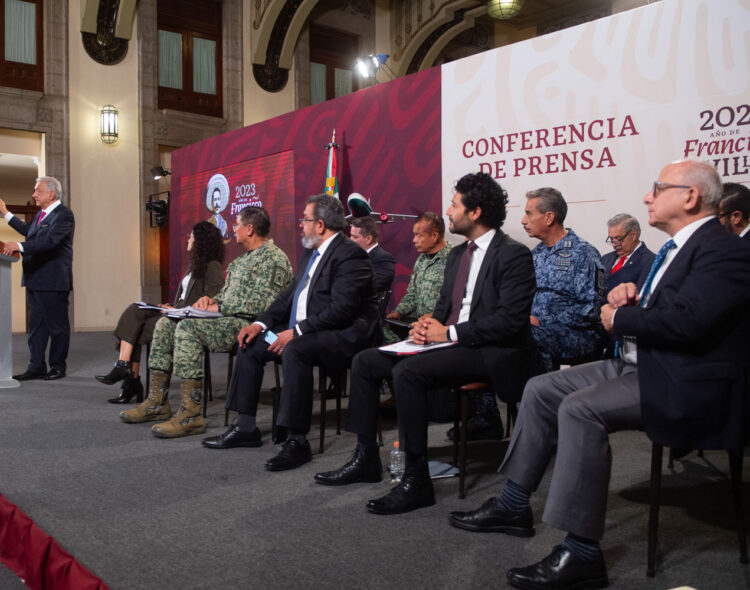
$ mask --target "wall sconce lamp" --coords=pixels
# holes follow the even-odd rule
[[[100,136],[103,143],[112,144],[118,140],[118,111],[113,105],[106,105],[101,108],[100,115]]]
[[[355,67],[360,77],[367,79],[375,76],[376,72],[382,69],[387,73],[392,80],[396,79],[396,75],[390,67],[386,63],[389,56],[388,54],[372,54],[367,56],[359,58],[355,61]]]
[[[170,171],[161,166],[155,166],[150,169],[150,171],[154,180],[158,180],[163,177],[171,175]]]
[[[524,3],[524,0],[489,0],[486,4],[489,16],[495,19],[502,20],[510,19],[516,17],[520,12]]]

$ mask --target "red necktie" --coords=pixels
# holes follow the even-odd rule
[[[616,264],[615,264],[609,274],[613,274],[622,268],[627,258],[627,256],[623,256],[618,259],[618,260]]]
[[[478,247],[474,242],[469,241],[460,261],[453,287],[451,305],[451,311],[445,324],[447,326],[456,324],[460,313],[464,296],[467,288],[467,284],[472,256],[474,252]]]
[[[40,225],[41,221],[42,221],[46,214],[46,212],[44,211],[42,211],[38,219],[36,224],[37,226]]]

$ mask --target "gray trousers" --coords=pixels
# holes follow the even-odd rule
[[[615,358],[582,365],[534,377],[526,385],[513,435],[500,472],[519,485],[532,492],[537,489],[557,444],[557,454],[543,521],[559,529],[590,539],[601,539],[603,535],[611,464],[610,433],[622,430],[642,430],[639,389],[636,366]]]

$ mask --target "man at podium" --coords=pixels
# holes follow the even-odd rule
[[[41,209],[31,223],[26,223],[9,212],[4,201],[0,198],[0,212],[8,222],[10,226],[26,238],[25,242],[6,242],[3,252],[9,256],[20,251],[22,258],[23,276],[29,320],[28,344],[30,352],[30,360],[25,372],[12,377],[17,380],[41,379],[52,380],[65,377],[70,337],[70,326],[68,312],[69,293],[72,288],[72,247],[75,223],[72,211],[61,203],[62,190],[61,183],[53,177],[39,177],[36,182],[33,194],[34,201]],[[45,356],[48,341],[50,342],[49,353],[49,373]]]

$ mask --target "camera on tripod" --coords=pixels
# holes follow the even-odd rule
[[[150,226],[153,227],[155,222],[156,226],[162,227],[168,223],[169,206],[168,202],[170,191],[165,191],[149,195],[149,199],[145,206],[150,216]],[[153,197],[158,197],[161,195],[166,195],[166,200]]]

